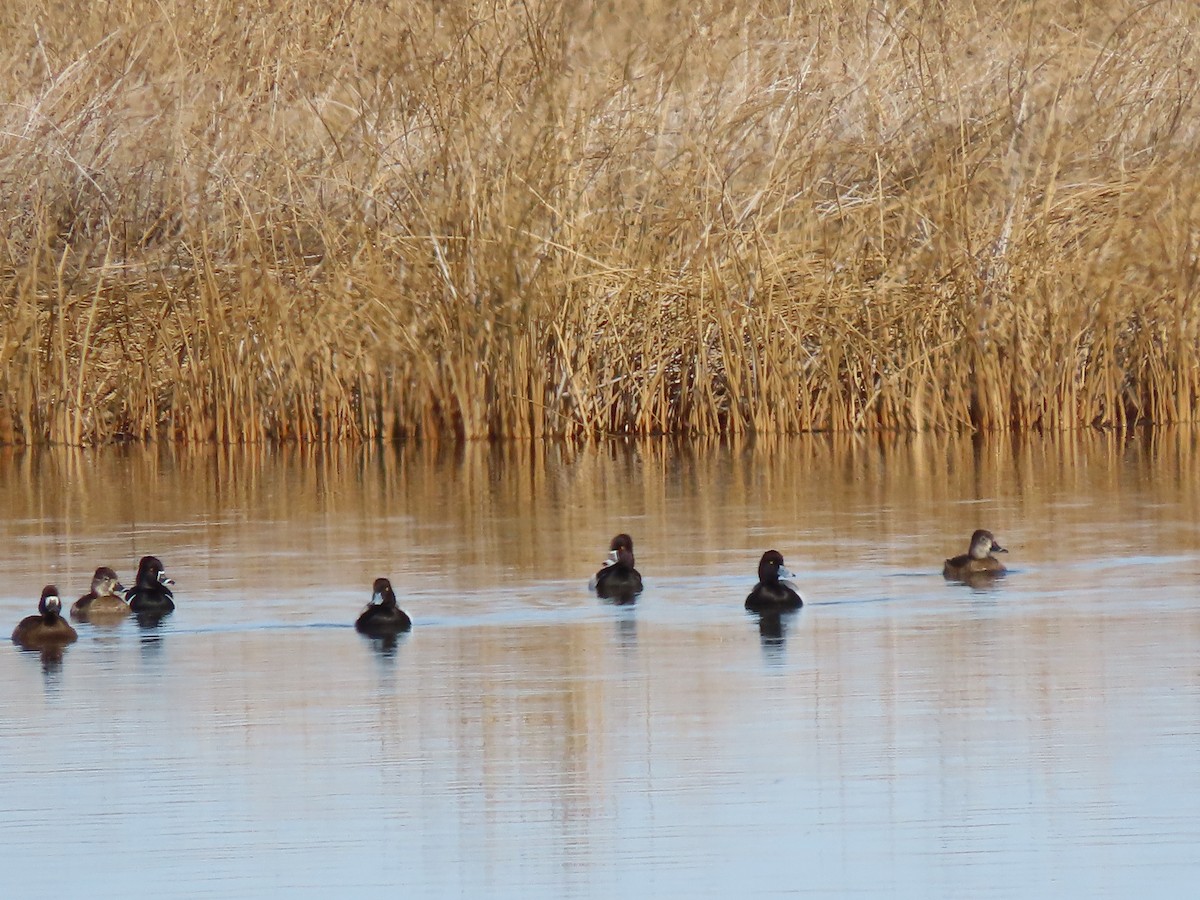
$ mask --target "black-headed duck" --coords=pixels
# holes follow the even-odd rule
[[[593,577],[589,584],[589,588],[596,591],[599,597],[614,600],[621,603],[631,603],[644,588],[640,573],[636,570],[632,538],[627,534],[622,533],[615,536],[610,543],[610,553],[603,566]]]
[[[26,617],[17,625],[12,634],[12,641],[27,649],[42,649],[62,646],[74,642],[78,636],[76,631],[61,615],[62,603],[55,585],[46,585],[43,590],[38,606],[39,614]]]
[[[396,596],[388,578],[377,578],[374,583],[372,600],[364,609],[356,621],[355,626],[357,631],[368,636],[387,638],[411,630],[412,622],[409,616],[398,607]]]
[[[119,580],[114,570],[105,565],[96,569],[91,582],[91,590],[76,601],[72,606],[70,612],[71,617],[78,621],[89,621],[93,618],[113,620],[127,615],[130,611],[129,605],[118,593],[126,590]]]
[[[993,577],[1003,575],[1007,569],[991,554],[999,552],[1007,554],[1007,550],[999,545],[990,531],[979,529],[971,535],[968,553],[945,560],[943,571],[944,578],[951,580],[968,581],[974,579]]]
[[[745,608],[749,611],[759,613],[775,613],[799,609],[803,604],[802,598],[792,587],[780,579],[793,577],[791,573],[785,568],[783,556],[776,550],[770,550],[763,554],[758,567],[758,575],[759,581],[746,599]]]
[[[175,582],[166,575],[162,562],[155,556],[143,556],[139,563],[135,586],[126,592],[126,599],[131,610],[140,617],[161,618],[174,610],[173,594],[169,587]]]

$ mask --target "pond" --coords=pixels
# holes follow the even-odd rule
[[[66,605],[86,591],[94,568],[111,564],[128,586],[140,555],[158,555],[175,581],[176,611],[156,627],[78,625],[79,639],[59,656],[6,647],[0,658],[4,714],[0,737],[0,863],[8,897],[459,896],[520,897],[883,895],[896,897],[1185,896],[1200,882],[1200,448],[1190,431],[1010,438],[815,436],[783,440],[378,448],[0,450],[0,531],[8,574],[0,588],[2,628],[34,611],[43,584],[57,583]],[[764,549],[780,549],[806,606],[773,630],[742,609]],[[586,589],[616,532],[630,532],[646,589],[633,606],[607,605]],[[976,587],[944,581],[941,566],[982,526],[1008,548],[1006,577]],[[352,627],[378,576],[389,576],[415,627],[390,646],[358,635]]]

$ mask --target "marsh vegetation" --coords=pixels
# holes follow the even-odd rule
[[[0,441],[82,443],[119,439],[241,442],[429,437],[590,437],[616,433],[724,434],[864,429],[1017,430],[1193,421],[1197,407],[1200,9],[1190,2],[946,3],[851,1],[837,3],[477,2],[122,0],[92,4],[15,0],[0,12]]]

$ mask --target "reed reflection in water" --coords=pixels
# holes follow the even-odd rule
[[[1200,875],[1197,774],[1200,457],[1188,432],[987,442],[820,437],[739,445],[648,443],[587,448],[517,445],[339,450],[0,450],[0,524],[9,576],[0,592],[0,611],[10,626],[32,609],[42,585],[55,580],[69,603],[101,563],[128,579],[139,555],[158,554],[176,581],[177,610],[156,628],[79,626],[80,638],[58,660],[16,650],[0,653],[6,723],[0,731],[0,866],[18,896],[376,895],[588,896],[842,894],[921,896],[1183,895]],[[763,549],[780,548],[807,604],[798,614],[764,622],[741,611]],[[940,564],[983,524],[1009,548],[1010,575],[982,591],[944,582]],[[612,607],[585,590],[616,532],[632,532],[647,589],[634,607]],[[358,636],[351,626],[378,574],[390,577],[415,629],[389,646]]]

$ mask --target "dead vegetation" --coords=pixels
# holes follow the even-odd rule
[[[616,433],[728,434],[817,430],[1026,430],[1194,421],[1197,408],[1200,11],[1191,2],[947,3],[900,2],[679,4],[342,0],[281,4],[259,0],[114,0],[90,5],[18,0],[0,10],[0,231],[0,441],[84,444],[118,439],[241,442],[436,437],[588,438]]]

